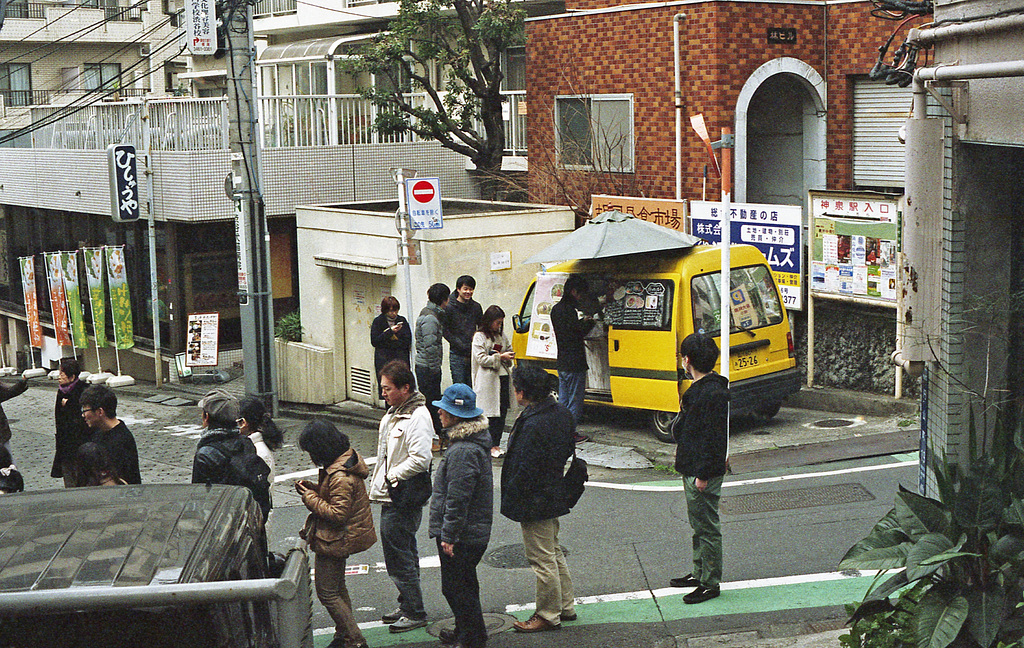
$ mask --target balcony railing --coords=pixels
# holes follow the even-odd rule
[[[45,13],[46,3],[26,2],[12,2],[7,6],[6,15],[7,18],[35,19],[45,19]]]
[[[421,141],[412,131],[395,135],[382,135],[371,127],[381,110],[359,95],[288,95],[259,98],[260,120],[263,130],[263,146],[267,148],[363,144],[382,144]],[[525,108],[525,92],[506,93],[509,103],[508,117],[505,121],[506,152],[526,155],[526,114],[520,114],[520,107]],[[429,99],[422,93],[406,95],[413,104],[424,103]]]
[[[225,98],[176,99],[168,98],[149,100],[151,150],[223,150],[228,148],[227,103]],[[110,143],[129,142],[141,148],[143,144],[143,138],[140,101],[103,103],[91,106],[41,128],[33,133],[33,147],[55,149],[105,149]],[[46,116],[66,109],[49,106],[32,110],[32,118],[34,122]]]
[[[255,17],[259,18],[277,15],[292,14],[297,12],[297,0],[258,0],[255,9]]]
[[[3,100],[3,104],[8,107],[19,107],[39,105],[46,105],[49,101],[49,91],[27,90],[0,90],[0,96]]]

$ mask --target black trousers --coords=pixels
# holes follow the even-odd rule
[[[441,566],[441,576],[442,592],[454,614],[458,644],[467,648],[481,648],[486,644],[487,634],[480,601],[479,584],[476,568],[486,550],[486,545],[479,545],[458,543],[454,545],[454,556],[448,556],[441,548],[441,542],[438,537],[437,543]]]

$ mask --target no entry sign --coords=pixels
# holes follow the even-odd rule
[[[409,214],[411,229],[439,229],[443,226],[441,201],[438,178],[412,178],[406,180],[407,198],[407,207]]]

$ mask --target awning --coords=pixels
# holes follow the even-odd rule
[[[320,254],[322,255],[314,255],[314,263],[318,266],[354,271],[385,276],[392,276],[396,275],[397,262],[391,260],[351,255]]]
[[[185,72],[177,74],[178,79],[203,79],[219,77],[226,77],[226,70],[204,70],[202,71],[195,71]]]
[[[326,60],[336,55],[338,50],[341,46],[370,40],[376,34],[370,33],[308,40],[271,45],[265,48],[259,56],[258,65],[264,65],[285,62],[291,62],[317,60]]]

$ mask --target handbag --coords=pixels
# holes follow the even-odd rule
[[[562,478],[567,507],[568,506],[571,510],[579,500],[585,489],[585,484],[588,479],[588,464],[574,453],[568,467]]]
[[[384,480],[391,503],[398,508],[418,508],[424,506],[430,499],[432,492],[432,487],[430,473],[432,467],[428,467],[427,471],[417,473],[408,479],[400,480],[393,484],[387,477],[387,457],[385,457],[385,476]]]

